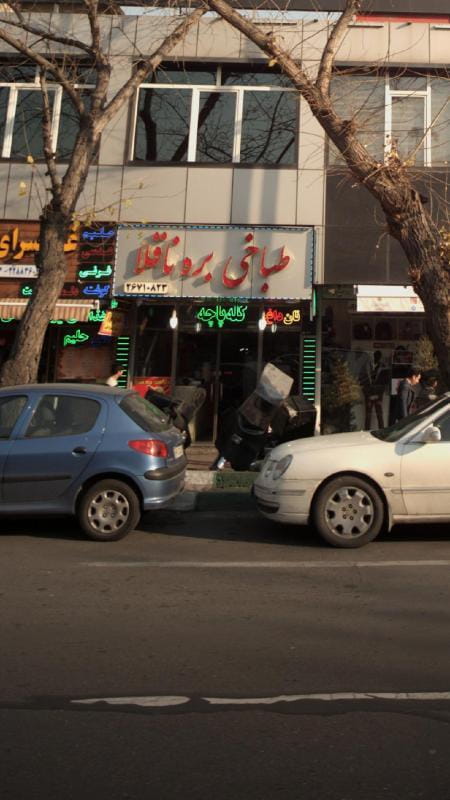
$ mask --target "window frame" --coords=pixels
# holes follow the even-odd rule
[[[380,82],[384,82],[384,130],[379,132],[382,137],[382,152],[384,156],[384,163],[387,163],[388,157],[391,151],[392,131],[392,98],[397,97],[410,97],[423,98],[424,104],[423,137],[422,141],[423,153],[423,164],[417,165],[417,168],[440,168],[447,165],[450,161],[450,144],[449,146],[449,159],[433,161],[433,123],[442,111],[442,107],[433,118],[433,93],[432,86],[433,82],[440,78],[449,78],[438,69],[431,69],[411,68],[400,73],[394,69],[386,71],[382,70],[378,73],[374,70],[357,70],[343,64],[336,65],[335,75],[342,77],[358,77],[362,79],[379,76]],[[426,89],[391,89],[389,81],[399,77],[423,78],[426,83]],[[343,162],[343,157],[337,150],[337,155],[331,156],[332,150],[330,139],[327,140],[326,164],[328,169],[339,168]]]
[[[384,143],[385,163],[389,156],[392,139],[392,118],[393,98],[397,97],[408,98],[423,98],[424,102],[423,129],[423,136],[421,141],[423,148],[423,167],[432,167],[431,150],[431,94],[430,75],[426,74],[427,88],[423,90],[399,90],[390,88],[390,79],[395,76],[388,74],[385,77],[385,113],[384,136]]]
[[[131,163],[140,165],[149,164],[180,166],[195,165],[206,167],[240,166],[240,154],[241,148],[245,92],[268,92],[297,94],[295,87],[250,85],[222,85],[222,65],[228,68],[232,65],[228,63],[215,65],[216,73],[216,84],[172,83],[142,83],[135,94],[131,119],[131,134],[128,158]],[[144,159],[137,159],[135,155],[140,92],[146,89],[168,90],[187,90],[191,92],[191,97],[189,123],[189,134],[186,161],[151,161]],[[218,162],[200,161],[196,159],[200,102],[200,95],[202,92],[236,94],[232,155],[232,160],[225,162]],[[254,167],[265,168],[269,167],[290,168],[297,166],[298,160],[298,145],[300,112],[297,108],[295,140],[295,157],[290,164],[269,164],[261,162],[249,163],[243,163],[247,167]],[[237,62],[237,66],[248,66],[248,72],[252,71],[252,67],[264,65],[241,62]],[[202,67],[202,62],[195,62],[195,66]]]
[[[13,136],[17,107],[17,103],[20,91],[36,91],[42,93],[37,64],[36,66],[34,80],[29,82],[20,81],[14,82],[0,81],[0,89],[5,88],[9,89],[9,93],[5,118],[5,125],[1,150],[0,158],[17,161],[21,161],[22,159],[16,156],[11,157],[11,153],[13,141]],[[63,88],[58,82],[47,82],[47,93],[54,92],[54,99],[52,113],[52,127],[51,131],[52,147],[56,153],[58,143],[58,139],[61,117],[61,112],[63,93]],[[95,89],[95,84],[85,83],[74,83],[73,88],[77,90],[89,91]],[[31,154],[35,160],[41,161],[45,160],[42,156],[36,157]],[[22,158],[26,161],[26,155]],[[12,63],[13,67],[18,65]]]

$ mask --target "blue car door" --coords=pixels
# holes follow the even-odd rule
[[[14,431],[18,429],[25,414],[28,403],[28,396],[21,394],[9,394],[3,395],[0,399],[0,480],[3,480],[4,467],[10,450],[12,446]],[[0,493],[0,499],[4,499],[2,490]]]
[[[60,498],[70,489],[65,501],[70,500],[77,489],[80,477],[92,459],[101,441],[107,415],[107,406],[97,399],[55,392],[42,395],[31,417],[12,443],[5,461],[3,479],[3,503],[8,504],[20,504],[24,507],[30,503],[43,503],[53,507],[64,505]]]

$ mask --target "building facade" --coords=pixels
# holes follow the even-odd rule
[[[221,412],[230,404],[240,402],[253,388],[263,364],[270,360],[293,375],[295,388],[325,408],[335,360],[341,358],[361,387],[382,359],[383,384],[382,400],[367,407],[363,391],[348,424],[364,427],[370,409],[373,424],[387,423],[394,384],[426,328],[423,311],[409,286],[404,256],[384,231],[381,214],[363,188],[354,187],[307,106],[259,49],[223,22],[213,19],[200,22],[104,133],[97,162],[91,169],[79,210],[78,258],[68,268],[68,289],[93,287],[90,323],[72,306],[76,326],[52,325],[67,336],[65,369],[41,372],[52,379],[99,379],[107,373],[106,362],[117,356],[127,367],[127,384],[171,391],[178,383],[201,383],[207,390],[207,402],[198,426],[199,439],[214,438]],[[333,93],[342,113],[356,113],[368,145],[383,159],[394,142],[412,161],[435,204],[445,212],[447,164],[450,152],[447,64],[450,40],[450,19],[439,16],[411,21],[392,17],[364,17],[352,24],[337,56]],[[44,180],[39,126],[40,96],[35,67],[18,63],[13,52],[2,52],[0,83],[0,181],[6,189],[0,214],[5,233],[37,222]],[[173,20],[168,16],[110,16],[103,18],[102,31],[113,64],[111,94],[122,85],[139,56],[152,53]],[[286,48],[314,75],[328,34],[327,22],[308,18],[277,23],[276,30]],[[53,87],[53,134],[62,161],[69,152],[77,128],[60,88]],[[58,13],[60,30],[83,35],[83,16]],[[22,288],[7,282],[7,274],[0,278],[3,316]],[[98,333],[112,297],[116,306],[108,337]],[[78,89],[89,95],[90,69],[80,61]],[[324,412],[323,429],[336,430],[336,421]],[[82,224],[94,214],[103,223]],[[274,22],[261,22],[262,29],[273,30]],[[80,341],[71,330],[91,337]],[[49,344],[51,354],[61,347]]]

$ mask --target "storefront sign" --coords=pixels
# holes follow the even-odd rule
[[[277,309],[269,308],[265,313],[265,320],[268,325],[284,325],[289,326],[293,324],[299,324],[301,321],[301,313],[299,308],[284,312]]]
[[[276,227],[252,228],[241,226],[167,226],[155,228],[124,223],[118,227],[114,293],[118,295],[127,294],[149,295],[158,293],[176,297],[206,297],[255,298],[271,297],[309,299],[312,291],[313,253],[313,228]],[[163,291],[156,291],[150,287],[162,284],[168,287]],[[165,283],[170,275],[170,283]]]
[[[22,228],[16,225],[0,236],[0,262],[4,259],[11,259],[14,261],[23,261],[28,255],[33,255],[40,250],[40,245],[38,235],[31,239],[28,234],[23,232]],[[78,223],[71,231],[64,246],[64,252],[68,253],[76,250],[78,246]],[[36,229],[39,233],[39,223],[34,223]]]
[[[83,296],[89,297],[93,297],[99,299],[103,299],[109,296],[111,286],[108,284],[90,284],[86,286],[83,286],[81,291]]]
[[[113,271],[112,266],[109,264],[103,267],[97,265],[93,265],[95,266],[86,269],[82,268],[78,270],[78,279],[82,281],[85,280],[105,280],[109,279],[112,275]]]
[[[205,322],[210,327],[217,325],[217,327],[222,328],[225,322],[236,323],[245,323],[248,306],[246,305],[234,305],[230,307],[225,307],[217,304],[215,307],[202,307],[195,316],[201,322]]]
[[[0,264],[0,278],[11,278],[15,279],[32,278],[38,278],[38,271],[36,265],[32,264]]]
[[[373,312],[377,313],[381,312],[412,313],[424,313],[424,308],[422,303],[418,296],[416,295],[412,286],[403,286],[359,285],[356,287],[357,293],[357,299],[356,304],[357,312]]]
[[[114,336],[116,337],[121,335],[123,331],[125,319],[125,316],[123,312],[115,310],[107,310],[98,332],[99,335],[110,336]]]
[[[77,329],[74,334],[68,334],[64,336],[63,341],[63,348],[71,345],[75,345],[82,344],[88,341],[90,337],[89,335],[83,332],[79,329]]]
[[[169,295],[169,284],[163,283],[140,281],[126,281],[124,284],[124,294],[166,295]]]

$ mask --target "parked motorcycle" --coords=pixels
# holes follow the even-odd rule
[[[255,390],[238,409],[230,409],[222,415],[219,433],[215,443],[219,454],[211,469],[222,469],[228,461],[234,470],[248,470],[252,464],[265,455],[266,451],[281,443],[314,434],[316,411],[314,404],[301,395],[289,395],[293,380],[273,365],[268,363],[262,374],[261,378]]]
[[[185,449],[191,445],[191,437],[189,429],[189,424],[203,404],[206,398],[206,391],[203,387],[189,386],[176,386],[174,396],[166,395],[149,388],[144,397],[163,412],[168,418],[183,434],[183,445]]]

